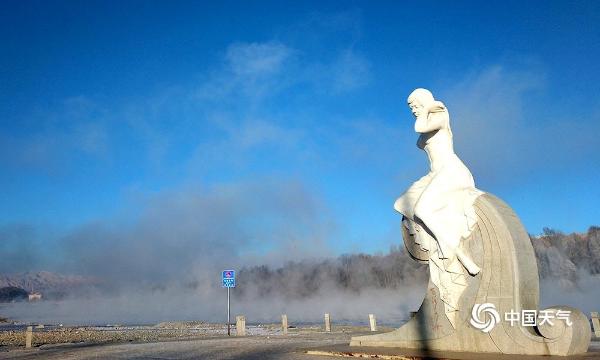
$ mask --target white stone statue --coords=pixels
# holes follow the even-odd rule
[[[559,305],[539,311],[569,314],[568,322],[561,320],[551,324],[538,321],[537,325],[508,323],[502,314],[537,311],[539,304],[539,278],[534,249],[526,229],[510,206],[494,195],[477,190],[470,172],[454,152],[448,112],[444,104],[436,100],[427,89],[415,89],[408,98],[408,104],[415,117],[415,131],[420,134],[417,145],[427,153],[430,163],[430,172],[410,186],[405,193],[396,200],[394,208],[403,215],[402,234],[407,251],[413,259],[429,265],[430,276],[425,296],[418,311],[398,329],[380,334],[353,337],[349,345],[417,349],[427,357],[432,350],[444,353],[448,351],[529,355],[571,355],[585,353],[589,348],[591,332],[588,320],[582,312],[568,306]]]
[[[404,216],[403,224],[414,237],[416,244],[424,251],[428,251],[432,281],[436,284],[447,307],[446,312],[450,322],[454,324],[453,313],[458,310],[458,300],[466,284],[464,280],[461,265],[473,276],[479,273],[480,269],[460,248],[461,239],[469,236],[477,220],[473,205],[474,200],[483,193],[475,188],[473,177],[468,169],[454,152],[452,131],[450,127],[448,111],[443,103],[435,100],[430,91],[420,88],[413,91],[408,98],[408,104],[416,119],[414,127],[415,131],[420,134],[416,145],[427,153],[430,163],[430,171],[407,189],[405,193],[396,200],[393,208]]]

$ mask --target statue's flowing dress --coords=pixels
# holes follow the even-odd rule
[[[446,306],[446,314],[453,324],[458,300],[466,283],[463,278],[464,272],[455,255],[462,238],[467,238],[478,220],[473,206],[475,199],[483,193],[476,189],[472,174],[454,152],[448,111],[444,111],[433,113],[427,116],[439,116],[436,122],[440,124],[439,128],[420,135],[417,145],[427,153],[430,163],[430,171],[407,189],[395,202],[394,208],[404,216],[403,224],[414,237],[417,246],[429,253],[430,270],[432,280],[438,287]],[[449,277],[452,281],[446,281],[444,277]]]

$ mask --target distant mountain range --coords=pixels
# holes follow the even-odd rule
[[[68,295],[75,290],[98,283],[93,279],[75,275],[65,275],[44,271],[38,272],[29,272],[6,275],[0,274],[0,288],[11,287],[15,287],[23,289],[30,293],[35,292],[41,292],[45,297],[54,298],[61,298]]]
[[[384,255],[350,254],[324,260],[306,260],[288,263],[276,268],[266,265],[246,267],[239,270],[237,293],[241,296],[247,293],[260,296],[281,295],[293,298],[308,297],[324,289],[334,289],[356,293],[369,288],[399,288],[425,282],[429,275],[425,265],[419,264],[409,258],[400,243]],[[600,227],[593,226],[585,233],[566,234],[546,228],[540,236],[530,236],[537,258],[540,278],[555,281],[567,288],[576,286],[581,276],[585,275],[600,276]],[[57,299],[107,285],[98,279],[74,275],[64,275],[43,271],[0,276],[0,287],[18,287],[30,292],[42,292],[44,299]]]

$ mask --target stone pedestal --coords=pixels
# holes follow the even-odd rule
[[[33,327],[31,326],[27,326],[26,331],[26,335],[25,346],[26,348],[30,348],[32,347],[33,335]]]
[[[284,335],[288,334],[288,321],[287,314],[283,314],[282,317],[282,331]]]

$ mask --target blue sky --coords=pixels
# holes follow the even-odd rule
[[[472,171],[478,187],[502,197],[516,210],[529,232],[537,234],[546,226],[567,232],[584,230],[600,221],[600,88],[600,5],[597,1],[455,2],[166,2],[130,1],[118,2],[4,1],[0,6],[0,195],[0,226],[4,243],[30,241],[48,249],[96,224],[117,234],[121,226],[141,228],[144,221],[162,219],[161,212],[169,208],[170,230],[226,214],[217,223],[237,229],[225,244],[244,244],[247,254],[262,256],[276,248],[293,258],[312,253],[383,252],[400,242],[399,217],[391,208],[396,196],[427,170],[427,157],[416,148],[411,115],[404,99],[415,87],[427,87],[449,107],[457,152]],[[24,226],[35,233],[34,240],[17,232]],[[220,234],[211,224],[211,232],[190,233],[185,236]],[[81,241],[94,241],[82,234]]]

